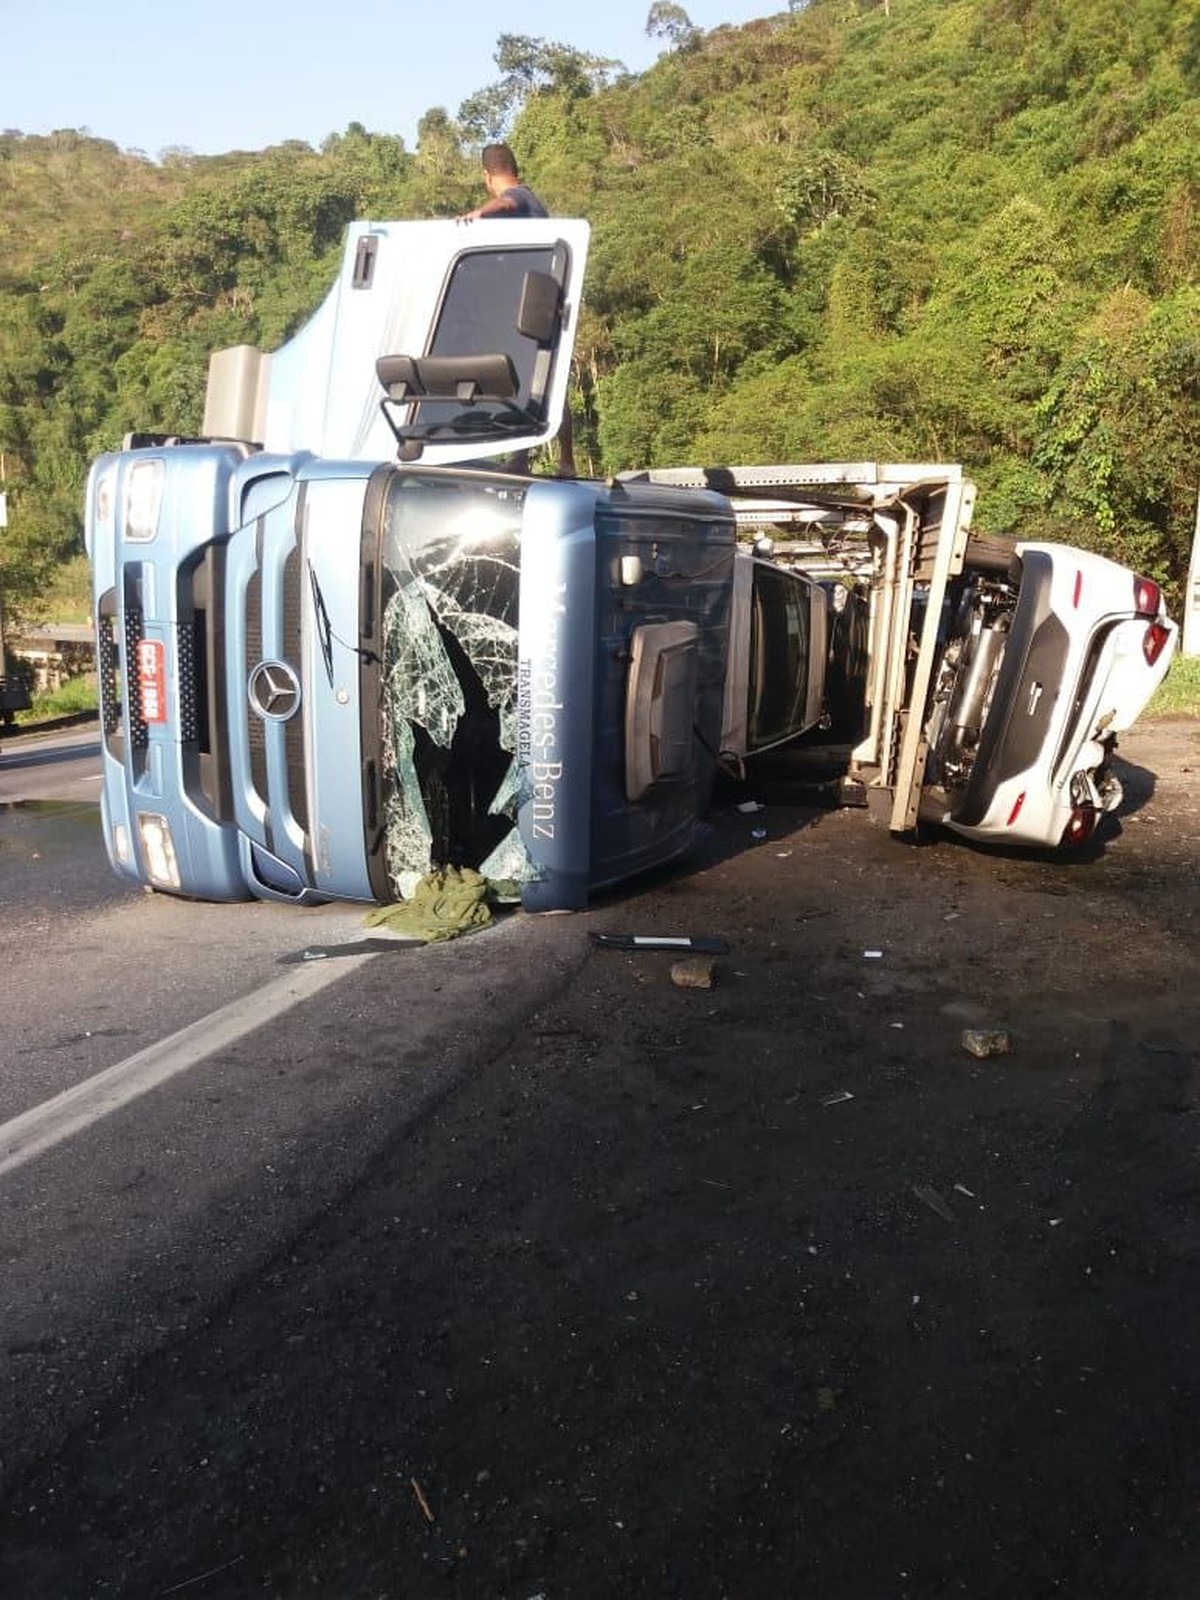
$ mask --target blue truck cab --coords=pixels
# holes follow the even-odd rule
[[[243,346],[213,357],[202,436],[138,435],[91,466],[84,523],[93,576],[103,743],[102,825],[112,865],[130,880],[198,899],[395,900],[432,866],[464,864],[517,884],[527,909],[579,908],[595,890],[677,857],[694,843],[709,796],[721,734],[735,546],[734,514],[724,495],[646,482],[565,481],[503,470],[499,459],[551,440],[563,409],[588,231],[577,219],[352,224],[338,278],[321,308],[288,345],[269,355]]]

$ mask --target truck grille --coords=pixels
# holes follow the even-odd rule
[[[125,680],[130,744],[134,749],[143,750],[149,746],[149,729],[140,712],[142,703],[140,685],[137,673],[137,648],[144,632],[143,614],[140,607],[127,604],[124,617],[124,642]]]
[[[242,689],[242,711],[245,716],[252,785],[266,809],[269,846],[277,849],[289,818],[305,837],[305,854],[310,855],[305,750],[305,715],[302,711],[283,723],[270,723],[254,713]],[[301,634],[305,603],[306,566],[300,547],[294,547],[273,573],[261,566],[246,585],[244,596],[245,642],[243,685],[258,664],[267,659],[287,662],[299,673],[301,657]],[[276,740],[282,743],[285,784],[283,792],[271,786],[268,750]],[[279,584],[274,606],[264,606],[264,589],[271,581]],[[264,626],[265,614],[280,619],[275,627]]]
[[[115,607],[114,591],[110,590],[102,598],[97,617],[97,671],[101,726],[106,742],[119,733],[121,725],[121,698],[119,674],[119,653],[116,640],[116,629],[113,611]]]
[[[177,594],[179,625],[176,636],[178,727],[187,791],[197,809],[219,821],[231,821],[233,815],[224,706],[224,666],[221,649],[224,609],[224,547],[215,543],[206,546],[195,560],[179,572]]]
[[[197,743],[199,739],[199,724],[197,698],[196,649],[196,631],[194,627],[180,626],[177,638],[178,693],[179,699],[179,736],[183,743]]]

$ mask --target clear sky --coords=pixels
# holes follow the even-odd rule
[[[644,34],[651,0],[596,0],[576,6],[542,0],[400,0],[371,5],[340,0],[24,0],[0,0],[0,127],[37,135],[74,127],[153,157],[174,146],[205,154],[259,149],[293,138],[317,145],[357,120],[372,132],[399,134],[413,150],[419,117],[435,105],[454,115],[466,97],[499,78],[493,55],[501,32],[544,39],[619,61],[633,73],[650,66],[666,43]],[[785,0],[691,0],[682,7],[693,24],[705,31],[786,10]]]

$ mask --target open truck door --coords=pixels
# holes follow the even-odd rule
[[[270,354],[246,345],[215,352],[210,361],[203,432],[207,439],[245,440],[278,455],[305,451],[332,460],[418,460],[424,465],[460,464],[543,445],[557,434],[565,403],[589,234],[583,220],[554,218],[477,221],[353,222],[348,229],[339,276],[318,311],[288,342]]]

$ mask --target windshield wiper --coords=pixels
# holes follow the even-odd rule
[[[348,643],[335,634],[331,624],[321,588],[314,569],[310,561],[308,568],[314,610],[322,657],[330,686],[334,684],[333,657],[333,644],[335,640],[358,657],[364,665],[378,664],[381,659],[375,651]]]
[[[333,632],[323,594],[313,566],[309,561],[308,569],[315,616],[322,657],[330,686],[334,684],[333,661]]]

